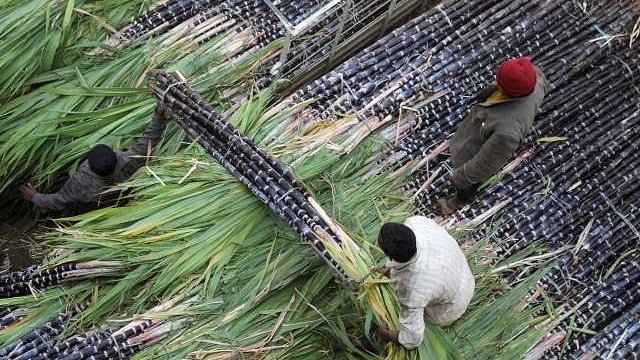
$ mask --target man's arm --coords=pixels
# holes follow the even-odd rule
[[[25,195],[25,199],[32,201],[35,205],[44,210],[64,210],[78,203],[90,203],[93,199],[91,192],[92,186],[86,180],[83,174],[79,173],[75,173],[58,192],[49,194],[39,193],[33,189],[33,193],[30,200]]]
[[[393,331],[389,329],[387,324],[382,324],[378,332],[383,339],[397,343],[410,350],[414,349],[420,346],[423,340],[425,327],[424,320],[424,308],[408,308],[401,305],[400,312],[400,331]]]
[[[149,148],[154,148],[161,138],[166,126],[166,118],[164,110],[158,105],[154,111],[154,114],[143,134],[137,139],[135,143],[126,153],[127,155],[146,156]]]
[[[474,184],[480,183],[498,172],[507,163],[511,157],[513,152],[518,148],[520,141],[511,136],[504,134],[494,133],[483,145],[478,153],[471,159],[461,166],[456,169],[453,174],[453,181],[457,188],[466,188]]]
[[[542,70],[537,67],[535,67],[538,79],[538,80],[542,85],[543,91],[545,95],[548,94],[550,85],[546,76],[542,71]]]

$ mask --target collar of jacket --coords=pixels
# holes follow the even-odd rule
[[[498,90],[497,83],[493,82],[488,85],[485,89],[478,93],[475,97],[478,105],[485,107],[490,107],[501,104],[516,101],[523,98],[511,98],[503,100],[493,101],[486,101],[491,95],[494,91]]]
[[[485,107],[490,107],[495,106],[500,104],[513,102],[522,99],[520,98],[511,98],[509,99],[493,101],[489,101],[479,102],[478,105]]]

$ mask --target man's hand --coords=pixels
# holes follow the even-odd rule
[[[24,199],[28,201],[32,201],[34,196],[37,192],[37,191],[32,185],[28,184],[20,187],[19,190],[21,193]]]
[[[388,324],[382,320],[382,323],[380,327],[377,331],[379,336],[383,339],[387,341],[398,342],[398,340],[399,332],[390,330]]]
[[[166,119],[166,111],[163,105],[159,100],[154,111],[155,115],[158,119],[162,119],[162,120]]]
[[[391,268],[387,267],[380,267],[382,268],[377,267],[372,270],[384,276],[389,277],[390,277],[390,274]]]

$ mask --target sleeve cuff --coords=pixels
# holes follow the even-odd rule
[[[40,207],[42,203],[42,194],[38,193],[37,193],[32,197],[31,202],[36,205]]]
[[[405,349],[412,350],[419,347],[423,340],[423,334],[413,333],[408,332],[401,329],[398,336],[398,341]]]

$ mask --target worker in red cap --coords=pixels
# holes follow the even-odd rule
[[[452,181],[457,191],[455,195],[445,199],[440,199],[433,210],[438,214],[449,215],[472,200],[480,184],[498,172],[511,158],[532,126],[533,120],[548,90],[548,82],[542,71],[533,65],[529,58],[523,57],[506,61],[499,66],[496,75],[496,82],[489,85],[474,98],[477,104],[472,107],[449,142],[453,170]]]

